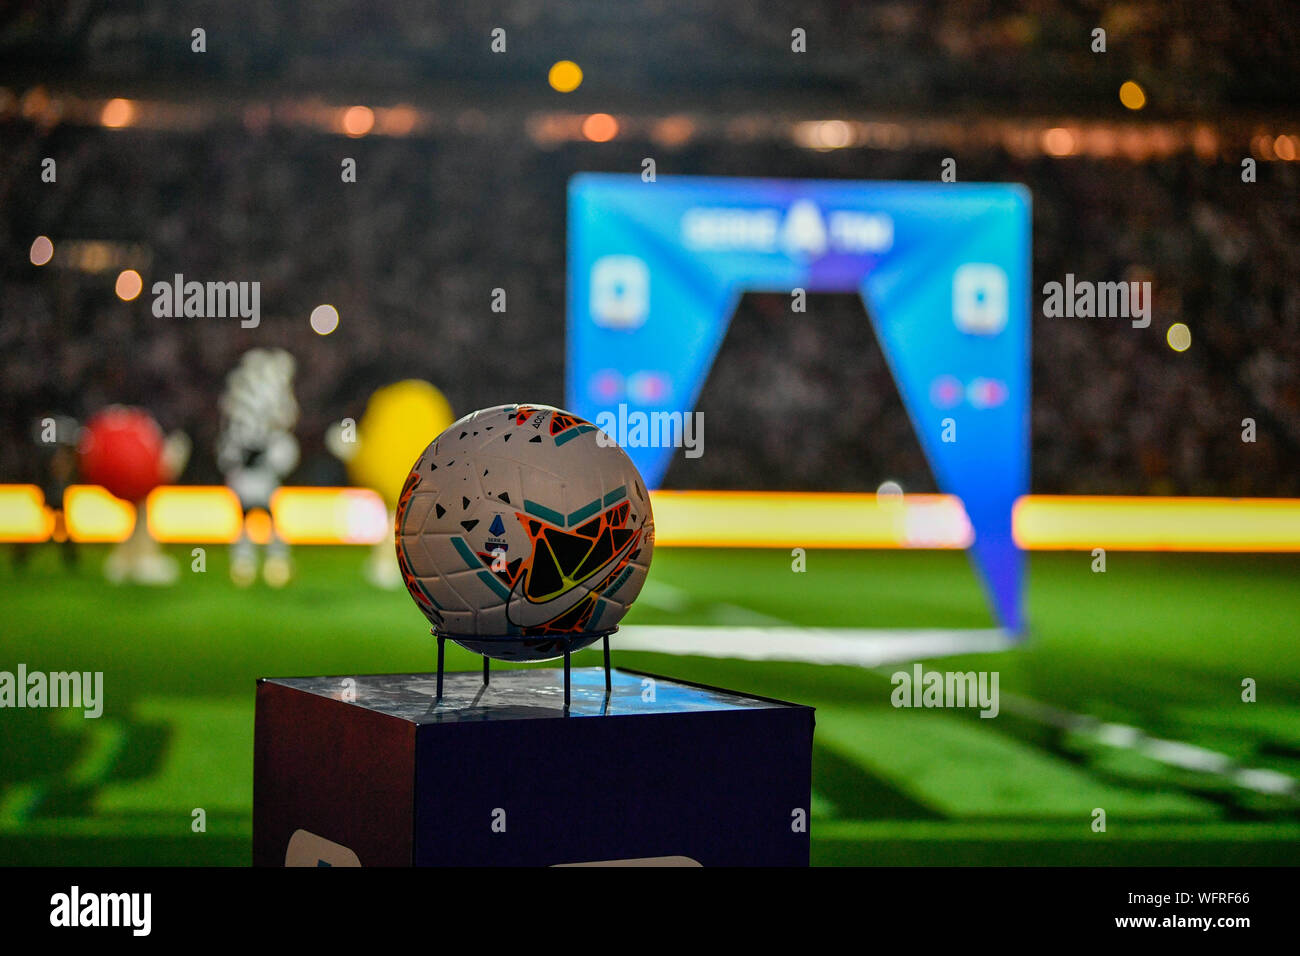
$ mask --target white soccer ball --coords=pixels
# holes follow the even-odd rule
[[[653,555],[653,518],[647,488],[629,456],[591,423],[549,405],[502,405],[475,412],[452,424],[424,450],[406,479],[396,511],[396,548],[404,583],[436,632],[475,652],[503,660],[547,660],[589,645],[618,624],[642,588]]]

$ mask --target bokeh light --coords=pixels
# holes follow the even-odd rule
[[[136,113],[136,106],[131,100],[120,98],[115,98],[108,101],[103,107],[100,118],[103,126],[111,128],[121,128],[129,126],[134,122]]]
[[[848,123],[841,120],[828,120],[819,122],[816,127],[815,138],[819,146],[824,149],[835,149],[847,147],[852,142],[852,130]]]
[[[1177,352],[1184,352],[1191,346],[1191,335],[1189,327],[1183,323],[1175,323],[1169,327],[1166,337],[1169,347]]]
[[[321,304],[314,308],[310,316],[310,324],[313,331],[322,336],[331,334],[339,326],[339,312],[330,304]]]
[[[370,132],[374,126],[375,120],[374,112],[370,108],[363,106],[354,106],[349,108],[344,112],[341,123],[343,131],[350,137],[356,138],[364,136]]]
[[[792,132],[795,142],[802,147],[823,151],[843,148],[853,145],[856,139],[856,133],[854,127],[844,120],[819,120],[796,123]]]
[[[264,545],[271,541],[274,527],[271,515],[264,509],[259,507],[250,509],[244,520],[244,529],[253,544]]]
[[[695,132],[695,124],[690,118],[683,116],[670,116],[656,123],[652,131],[652,136],[659,145],[671,148],[678,147],[688,142]]]
[[[552,65],[548,74],[548,81],[551,87],[559,92],[566,93],[576,90],[584,78],[581,68],[574,62],[567,60],[561,60]]]
[[[903,490],[900,484],[893,480],[887,480],[880,484],[876,492],[877,504],[883,507],[897,507],[903,504]]]
[[[38,266],[43,266],[51,260],[53,253],[53,242],[46,236],[42,235],[37,237],[32,243],[29,256],[32,264]]]
[[[115,285],[115,291],[119,298],[125,301],[131,301],[138,297],[143,287],[143,279],[135,269],[125,269],[118,275]]]
[[[1119,91],[1119,97],[1122,104],[1130,110],[1140,110],[1146,105],[1146,95],[1142,87],[1134,81],[1130,80],[1122,84]]]
[[[393,136],[402,136],[409,135],[414,129],[419,118],[417,111],[412,106],[400,105],[387,109],[378,111],[376,117],[376,128],[378,132]]]
[[[1056,157],[1064,157],[1072,155],[1077,151],[1077,140],[1075,135],[1071,130],[1061,127],[1057,127],[1046,130],[1042,138],[1043,149],[1049,155]]]
[[[1253,137],[1251,141],[1252,150],[1255,156],[1262,159],[1271,161],[1277,157],[1273,150],[1273,138],[1265,134],[1260,134]]]
[[[618,134],[619,124],[613,116],[603,113],[595,113],[587,117],[582,124],[582,133],[588,140],[601,143],[610,141]]]

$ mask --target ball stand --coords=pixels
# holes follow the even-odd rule
[[[612,686],[609,638],[618,628],[614,627],[605,630],[570,636],[556,635],[555,640],[564,642],[564,711],[567,716],[570,709],[572,645],[581,640],[584,648],[593,642],[587,641],[594,633],[602,639],[605,683],[605,698],[607,703],[612,693]],[[504,642],[516,642],[520,639],[515,636],[453,635],[436,628],[431,631],[437,642],[436,700],[441,701],[443,694],[445,644],[448,639],[455,641],[463,640],[481,643],[497,640]],[[483,654],[483,683],[486,688],[490,682],[490,658]]]

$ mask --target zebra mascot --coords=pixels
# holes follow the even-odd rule
[[[269,515],[271,495],[299,462],[299,446],[292,432],[300,412],[293,392],[294,358],[285,350],[256,348],[244,353],[237,367],[229,373],[220,405],[222,423],[217,445],[217,461],[228,485],[240,499],[245,518],[239,540],[232,546],[230,572],[235,585],[246,588],[256,580],[258,568],[258,550],[249,528],[249,513],[259,508]],[[262,572],[268,586],[280,588],[289,581],[292,571],[287,546],[270,523]]]

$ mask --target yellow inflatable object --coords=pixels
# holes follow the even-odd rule
[[[409,471],[428,444],[455,420],[450,404],[437,388],[422,380],[405,380],[377,389],[372,395],[357,428],[357,451],[348,463],[349,476],[354,484],[372,488],[380,494],[390,510],[394,509]]]

